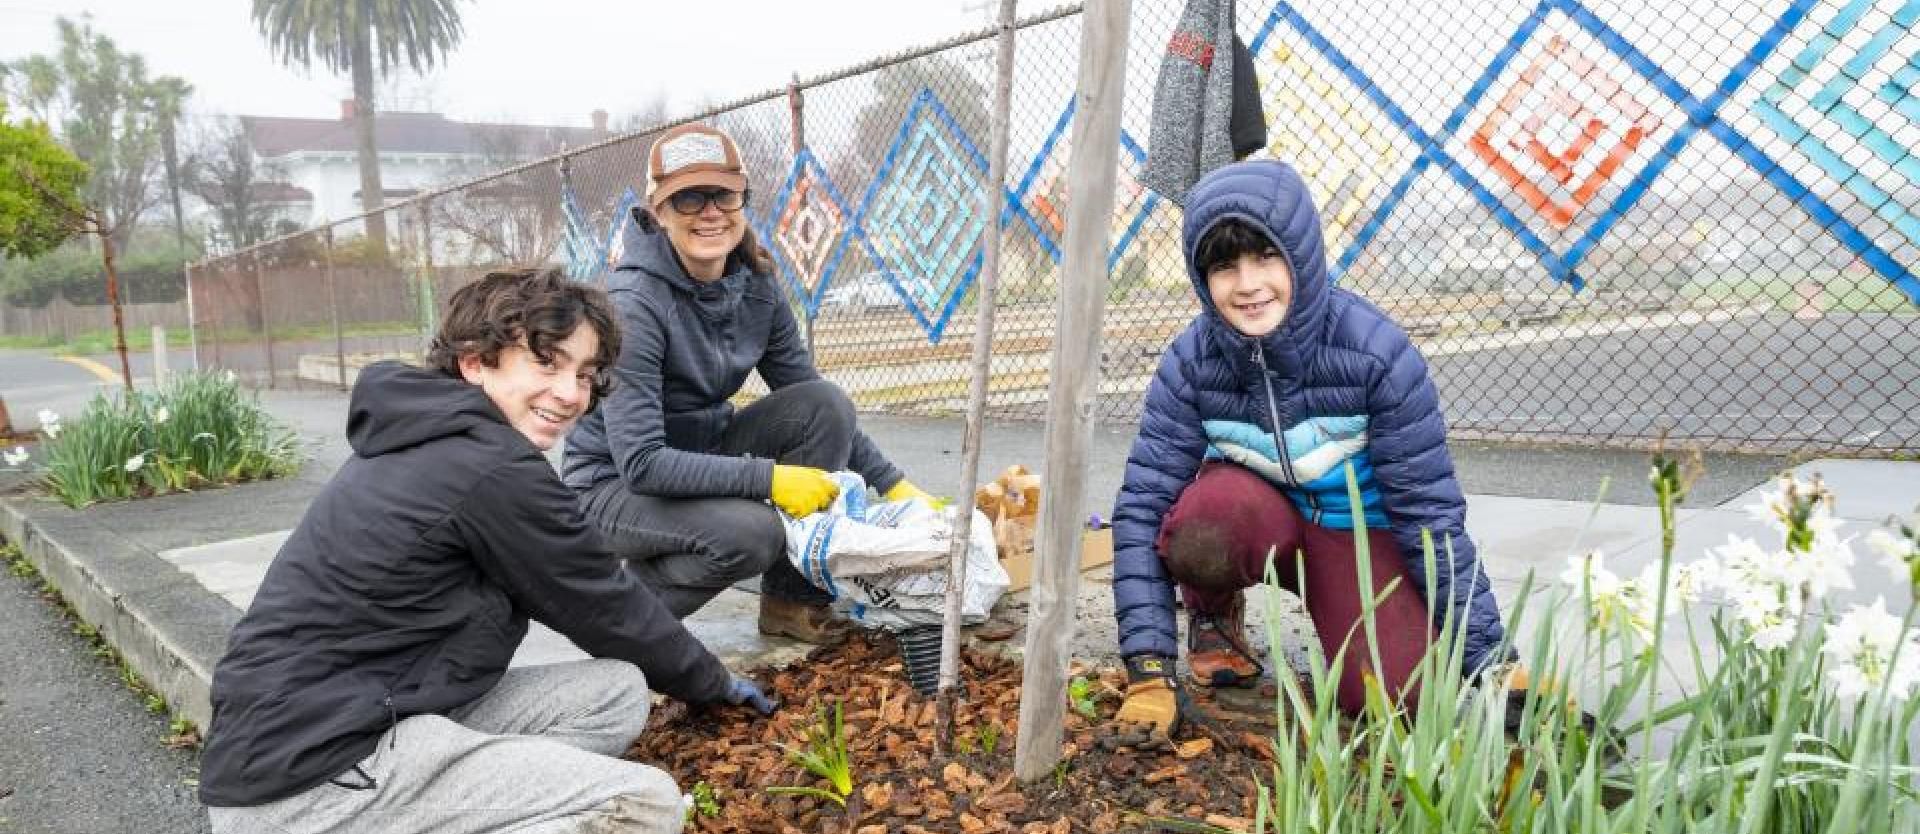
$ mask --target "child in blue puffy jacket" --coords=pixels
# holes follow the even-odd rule
[[[1120,640],[1132,682],[1118,720],[1171,731],[1178,719],[1172,669],[1179,650],[1172,592],[1178,586],[1189,613],[1188,666],[1196,683],[1215,686],[1252,683],[1264,671],[1244,641],[1244,589],[1262,580],[1270,558],[1283,582],[1302,595],[1329,659],[1346,647],[1338,697],[1341,708],[1357,712],[1364,704],[1363,675],[1370,673],[1397,694],[1449,617],[1464,636],[1466,674],[1495,663],[1504,635],[1498,607],[1464,525],[1465,505],[1447,448],[1444,421],[1426,364],[1403,330],[1374,305],[1328,282],[1319,218],[1303,179],[1285,163],[1261,161],[1230,164],[1204,177],[1188,195],[1182,233],[1185,262],[1203,311],[1166,351],[1149,390],[1116,505],[1114,590]],[[1371,648],[1359,623],[1364,598],[1398,581],[1374,612],[1379,645]],[[1355,515],[1366,522],[1373,588],[1368,594],[1359,583]],[[1438,549],[1435,575],[1428,577],[1421,542],[1430,531]],[[1348,467],[1360,483],[1360,507],[1349,501]]]

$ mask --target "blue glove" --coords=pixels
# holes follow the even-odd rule
[[[770,716],[777,708],[778,702],[770,698],[752,680],[736,675],[732,678],[724,699],[730,705],[747,705],[763,716]]]

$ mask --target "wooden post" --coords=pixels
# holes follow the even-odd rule
[[[1042,502],[1015,758],[1015,775],[1025,783],[1047,777],[1060,759],[1068,665],[1073,637],[1086,471],[1100,371],[1099,352],[1108,279],[1106,261],[1110,243],[1124,77],[1130,0],[1088,0],[1083,17],[1077,105],[1071,140],[1062,287],[1051,370],[1043,474],[1049,492]]]
[[[954,535],[949,555],[949,569],[939,674],[939,728],[937,744],[943,752],[953,736],[953,704],[958,695],[958,667],[962,606],[981,443],[989,382],[1002,235],[999,220],[1004,202],[1011,86],[1015,40],[1015,10],[1018,0],[1001,0],[998,23],[996,80],[991,121],[989,168],[982,197],[984,215],[989,221],[983,236],[983,266],[979,281],[967,417],[963,437],[961,487],[952,507]]]
[[[192,357],[191,368],[197,372],[201,366],[198,337],[199,323],[196,314],[196,302],[194,297],[195,287],[194,275],[195,267],[190,263],[185,266],[184,270],[190,353]]]
[[[324,276],[328,291],[331,322],[336,345],[337,381],[338,387],[343,391],[348,389],[344,353],[344,343],[333,258],[333,234],[331,226],[326,226],[322,230]]]
[[[166,329],[163,325],[155,323],[150,325],[150,337],[153,353],[153,369],[152,376],[153,384],[156,389],[164,387],[170,374],[168,363],[168,349]]]

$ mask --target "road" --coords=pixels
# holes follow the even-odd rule
[[[1804,440],[1816,446],[1834,444],[1878,454],[1920,449],[1920,316],[1830,314],[1811,321],[1776,315],[1559,340],[1435,357],[1431,363],[1451,424],[1490,431],[1549,434],[1570,438],[1586,436],[1657,437],[1663,430],[1679,437],[1759,441],[1787,449]]]
[[[1714,449],[1782,453],[1839,448],[1871,455],[1914,452],[1920,441],[1920,315],[1834,314],[1810,321],[1775,315],[1540,339],[1518,336],[1510,343],[1429,356],[1429,363],[1450,427],[1457,431],[1518,435],[1577,445],[1585,438],[1655,438],[1712,439]],[[1107,422],[1124,424],[1138,421],[1141,392],[1104,393],[1098,411]],[[1035,397],[993,408],[995,417],[1025,419],[1044,418],[1046,403]],[[1153,367],[1151,361],[1129,356],[1118,373],[1139,373]]]
[[[37,428],[39,411],[46,409],[65,415],[78,414],[96,392],[117,390],[120,384],[118,358],[111,355],[92,357],[62,358],[47,350],[0,350],[0,400],[4,401],[15,429],[27,430]],[[137,386],[151,383],[153,360],[151,353],[131,352],[128,361]],[[189,351],[178,349],[169,352],[168,366],[172,371],[190,368],[193,360]]]
[[[70,623],[24,579],[0,568],[0,667],[0,733],[0,832],[27,834],[101,834],[105,832],[154,832],[158,834],[191,834],[209,829],[194,792],[199,763],[196,752],[166,749],[161,742],[169,732],[167,718],[147,711],[139,699],[119,681],[116,666],[93,655]]]

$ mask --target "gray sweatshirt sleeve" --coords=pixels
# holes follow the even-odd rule
[[[794,384],[821,379],[790,308],[784,303],[775,303],[769,340],[766,351],[756,368],[763,380],[774,390]],[[875,443],[863,432],[855,431],[848,468],[861,475],[867,484],[884,493],[904,478],[900,470],[882,454]]]
[[[623,482],[635,493],[671,497],[727,496],[762,499],[770,496],[773,461],[715,455],[675,449],[666,443],[662,369],[665,357],[667,328],[661,311],[639,292],[617,292],[612,294],[622,327],[622,350],[614,371],[616,386],[602,405],[609,452]]]

